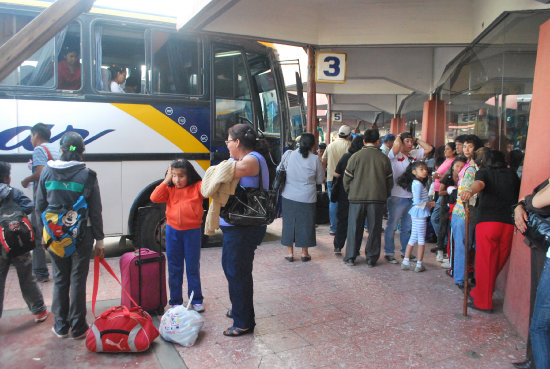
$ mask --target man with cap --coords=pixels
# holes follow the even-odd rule
[[[386,155],[388,155],[390,150],[392,149],[395,139],[395,135],[389,133],[385,135],[382,140],[382,144],[380,147],[381,151]]]
[[[401,249],[401,254],[403,257],[408,242],[411,229],[411,218],[408,213],[412,205],[412,193],[397,184],[397,179],[403,174],[410,163],[424,159],[426,155],[432,151],[434,147],[419,139],[414,139],[409,132],[403,132],[397,136],[392,147],[388,155],[392,166],[394,186],[393,186],[390,197],[387,202],[388,214],[388,221],[386,227],[384,248],[386,261],[393,264],[398,263],[394,256],[395,249],[394,238],[398,222],[400,221],[401,225],[400,237]],[[417,143],[421,147],[413,149]]]
[[[334,171],[339,160],[348,150],[351,144],[351,128],[346,125],[342,125],[338,131],[338,138],[328,145],[322,157],[323,165],[327,172],[327,187],[329,195],[330,196]],[[338,206],[336,202],[330,202],[329,207],[330,229],[329,227],[330,235],[335,235],[337,226],[337,212]]]

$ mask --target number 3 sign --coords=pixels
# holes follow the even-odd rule
[[[316,82],[341,83],[345,83],[346,79],[347,57],[346,53],[328,52],[318,52],[316,59]]]

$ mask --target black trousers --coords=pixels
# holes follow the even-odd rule
[[[338,201],[337,216],[338,221],[336,233],[334,239],[334,249],[340,249],[344,248],[346,240],[347,235],[348,223],[348,219],[349,203],[347,199],[347,195],[343,196],[340,193],[340,198],[344,198]]]
[[[343,261],[354,260],[359,254],[364,230],[365,218],[367,219],[369,236],[366,243],[365,252],[367,263],[374,264],[380,258],[381,244],[382,221],[385,205],[384,203],[350,203],[348,215],[347,240],[346,254]]]

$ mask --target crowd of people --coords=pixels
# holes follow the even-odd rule
[[[414,137],[408,132],[380,137],[377,129],[367,129],[364,134],[353,137],[350,127],[343,125],[338,132],[338,138],[319,153],[315,151],[315,136],[308,132],[301,136],[296,149],[288,150],[282,157],[280,166],[286,170],[285,186],[282,192],[282,245],[286,247],[285,260],[294,262],[294,247],[301,248],[301,262],[311,261],[309,249],[316,245],[315,217],[318,186],[326,181],[330,198],[330,234],[334,236],[334,254],[341,255],[345,247],[343,262],[351,267],[357,264],[365,229],[368,235],[364,252],[367,267],[375,267],[382,255],[382,236],[384,232],[384,260],[391,264],[399,264],[402,271],[425,272],[424,251],[428,226],[433,228],[437,245],[431,250],[460,289],[468,278],[474,286],[469,293],[471,308],[487,313],[492,312],[495,281],[510,255],[514,224],[523,234],[531,212],[550,215],[550,184],[546,181],[536,188],[533,194],[517,202],[520,182],[516,166],[511,166],[504,153],[484,146],[482,140],[474,135],[460,136],[436,150],[433,160],[426,160],[434,151],[432,145]],[[153,202],[166,203],[166,245],[171,306],[184,304],[182,289],[184,268],[187,274],[188,298],[194,292],[192,305],[196,311],[204,311],[200,277],[202,205],[204,199],[210,197],[215,200],[209,210],[207,229],[221,228],[223,235],[222,266],[228,283],[231,308],[225,313],[234,323],[222,333],[234,337],[253,332],[255,325],[252,270],[255,251],[266,233],[266,225],[236,225],[217,215],[238,184],[244,188],[269,188],[269,169],[266,161],[267,145],[248,124],[237,124],[229,128],[226,142],[230,159],[210,168],[202,181],[190,161],[180,159],[170,163],[164,179],[150,196]],[[88,199],[89,221],[71,257],[60,257],[50,251],[54,288],[52,310],[55,316],[52,332],[59,337],[82,338],[87,331],[85,289],[90,257],[95,244],[95,255],[103,258],[103,234],[101,200],[96,175],[83,164],[84,141],[76,132],[67,132],[61,140],[59,148],[49,143],[49,127],[40,123],[31,129],[31,142],[35,148],[31,165],[32,174],[21,182],[23,188],[34,182],[34,203],[15,189],[16,202],[30,214],[37,231],[43,226],[40,216],[51,204],[74,203],[80,193],[74,189],[89,186]],[[538,368],[548,368],[548,317],[550,273],[550,251],[533,247],[533,267],[532,316],[527,358],[535,360]],[[41,237],[37,237],[32,263],[31,253],[12,259],[0,259],[0,315],[7,271],[11,263],[17,267],[23,295],[37,322],[44,321],[49,315],[36,281],[47,281],[49,277],[44,261]],[[0,199],[9,188],[9,164],[0,162]],[[395,256],[395,233],[399,229],[401,262]],[[466,252],[476,255],[471,267],[464,264]],[[387,219],[385,232],[382,225],[385,215]],[[71,182],[70,187],[55,184]]]

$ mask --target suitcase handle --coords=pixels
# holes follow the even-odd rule
[[[162,261],[162,257],[158,256],[160,257],[156,257],[145,259],[138,259],[134,261],[135,265],[139,266],[140,265],[156,262],[156,263],[160,263]]]

